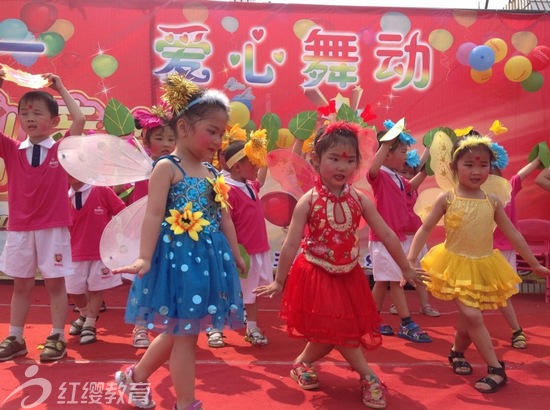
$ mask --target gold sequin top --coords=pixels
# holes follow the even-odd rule
[[[482,258],[492,255],[493,251],[493,231],[495,226],[494,217],[495,203],[492,198],[485,194],[485,198],[481,199],[474,199],[459,197],[453,191],[447,199],[448,204],[446,213],[444,218],[446,234],[445,246],[449,251],[462,256],[474,259]]]

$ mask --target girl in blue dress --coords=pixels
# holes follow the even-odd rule
[[[229,101],[223,93],[215,90],[204,91],[191,82],[178,75],[172,75],[166,80],[164,98],[171,104],[175,114],[172,122],[177,138],[176,148],[172,155],[161,157],[155,164],[150,178],[148,204],[142,227],[139,257],[132,265],[115,269],[116,273],[128,272],[138,275],[130,291],[125,319],[128,323],[145,320],[148,329],[161,332],[154,340],[138,364],[118,372],[115,377],[119,387],[137,408],[151,408],[155,406],[147,379],[154,371],[169,359],[171,376],[177,397],[174,409],[201,409],[201,402],[195,399],[195,351],[199,332],[227,326],[234,328],[243,326],[243,301],[236,266],[245,270],[245,263],[240,254],[233,224],[226,209],[228,188],[223,179],[207,161],[218,151],[227,124]]]

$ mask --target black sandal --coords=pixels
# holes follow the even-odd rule
[[[474,386],[479,392],[484,393],[495,393],[503,386],[507,383],[507,376],[505,370],[505,364],[503,361],[499,361],[502,367],[498,368],[488,366],[488,375],[476,381],[476,383],[483,383],[488,385],[491,389],[481,389]],[[499,376],[503,378],[500,382],[497,382],[493,379],[488,376],[490,375],[495,375]]]
[[[448,357],[449,363],[452,365],[454,373],[460,375],[471,375],[473,371],[471,364],[465,359],[464,353],[457,352],[451,349],[450,355]],[[465,371],[459,371],[459,369],[468,369]]]

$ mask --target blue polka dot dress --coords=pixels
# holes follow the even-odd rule
[[[244,325],[242,292],[233,256],[225,235],[220,231],[221,205],[216,201],[213,186],[207,179],[188,177],[180,166],[176,157],[168,157],[183,174],[184,178],[169,189],[166,210],[166,218],[171,216],[170,209],[182,212],[191,202],[192,214],[198,218],[197,212],[202,212],[201,218],[209,222],[197,233],[198,239],[194,240],[188,232],[177,233],[170,229],[171,225],[165,220],[162,224],[160,234],[153,257],[150,271],[141,278],[136,278],[130,290],[125,317],[127,324],[145,320],[148,329],[178,335],[186,335],[227,327],[238,328]],[[209,164],[205,164],[212,171],[214,179],[218,174]]]

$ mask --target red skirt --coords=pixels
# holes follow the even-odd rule
[[[368,279],[359,264],[349,273],[341,274],[329,274],[323,269],[307,261],[302,253],[296,259],[291,269],[285,285],[280,315],[286,323],[288,336],[298,338],[302,338],[315,343],[331,344],[348,347],[357,347],[362,346],[366,349],[371,350],[381,345],[382,341],[379,329],[381,322],[370,288]]]

